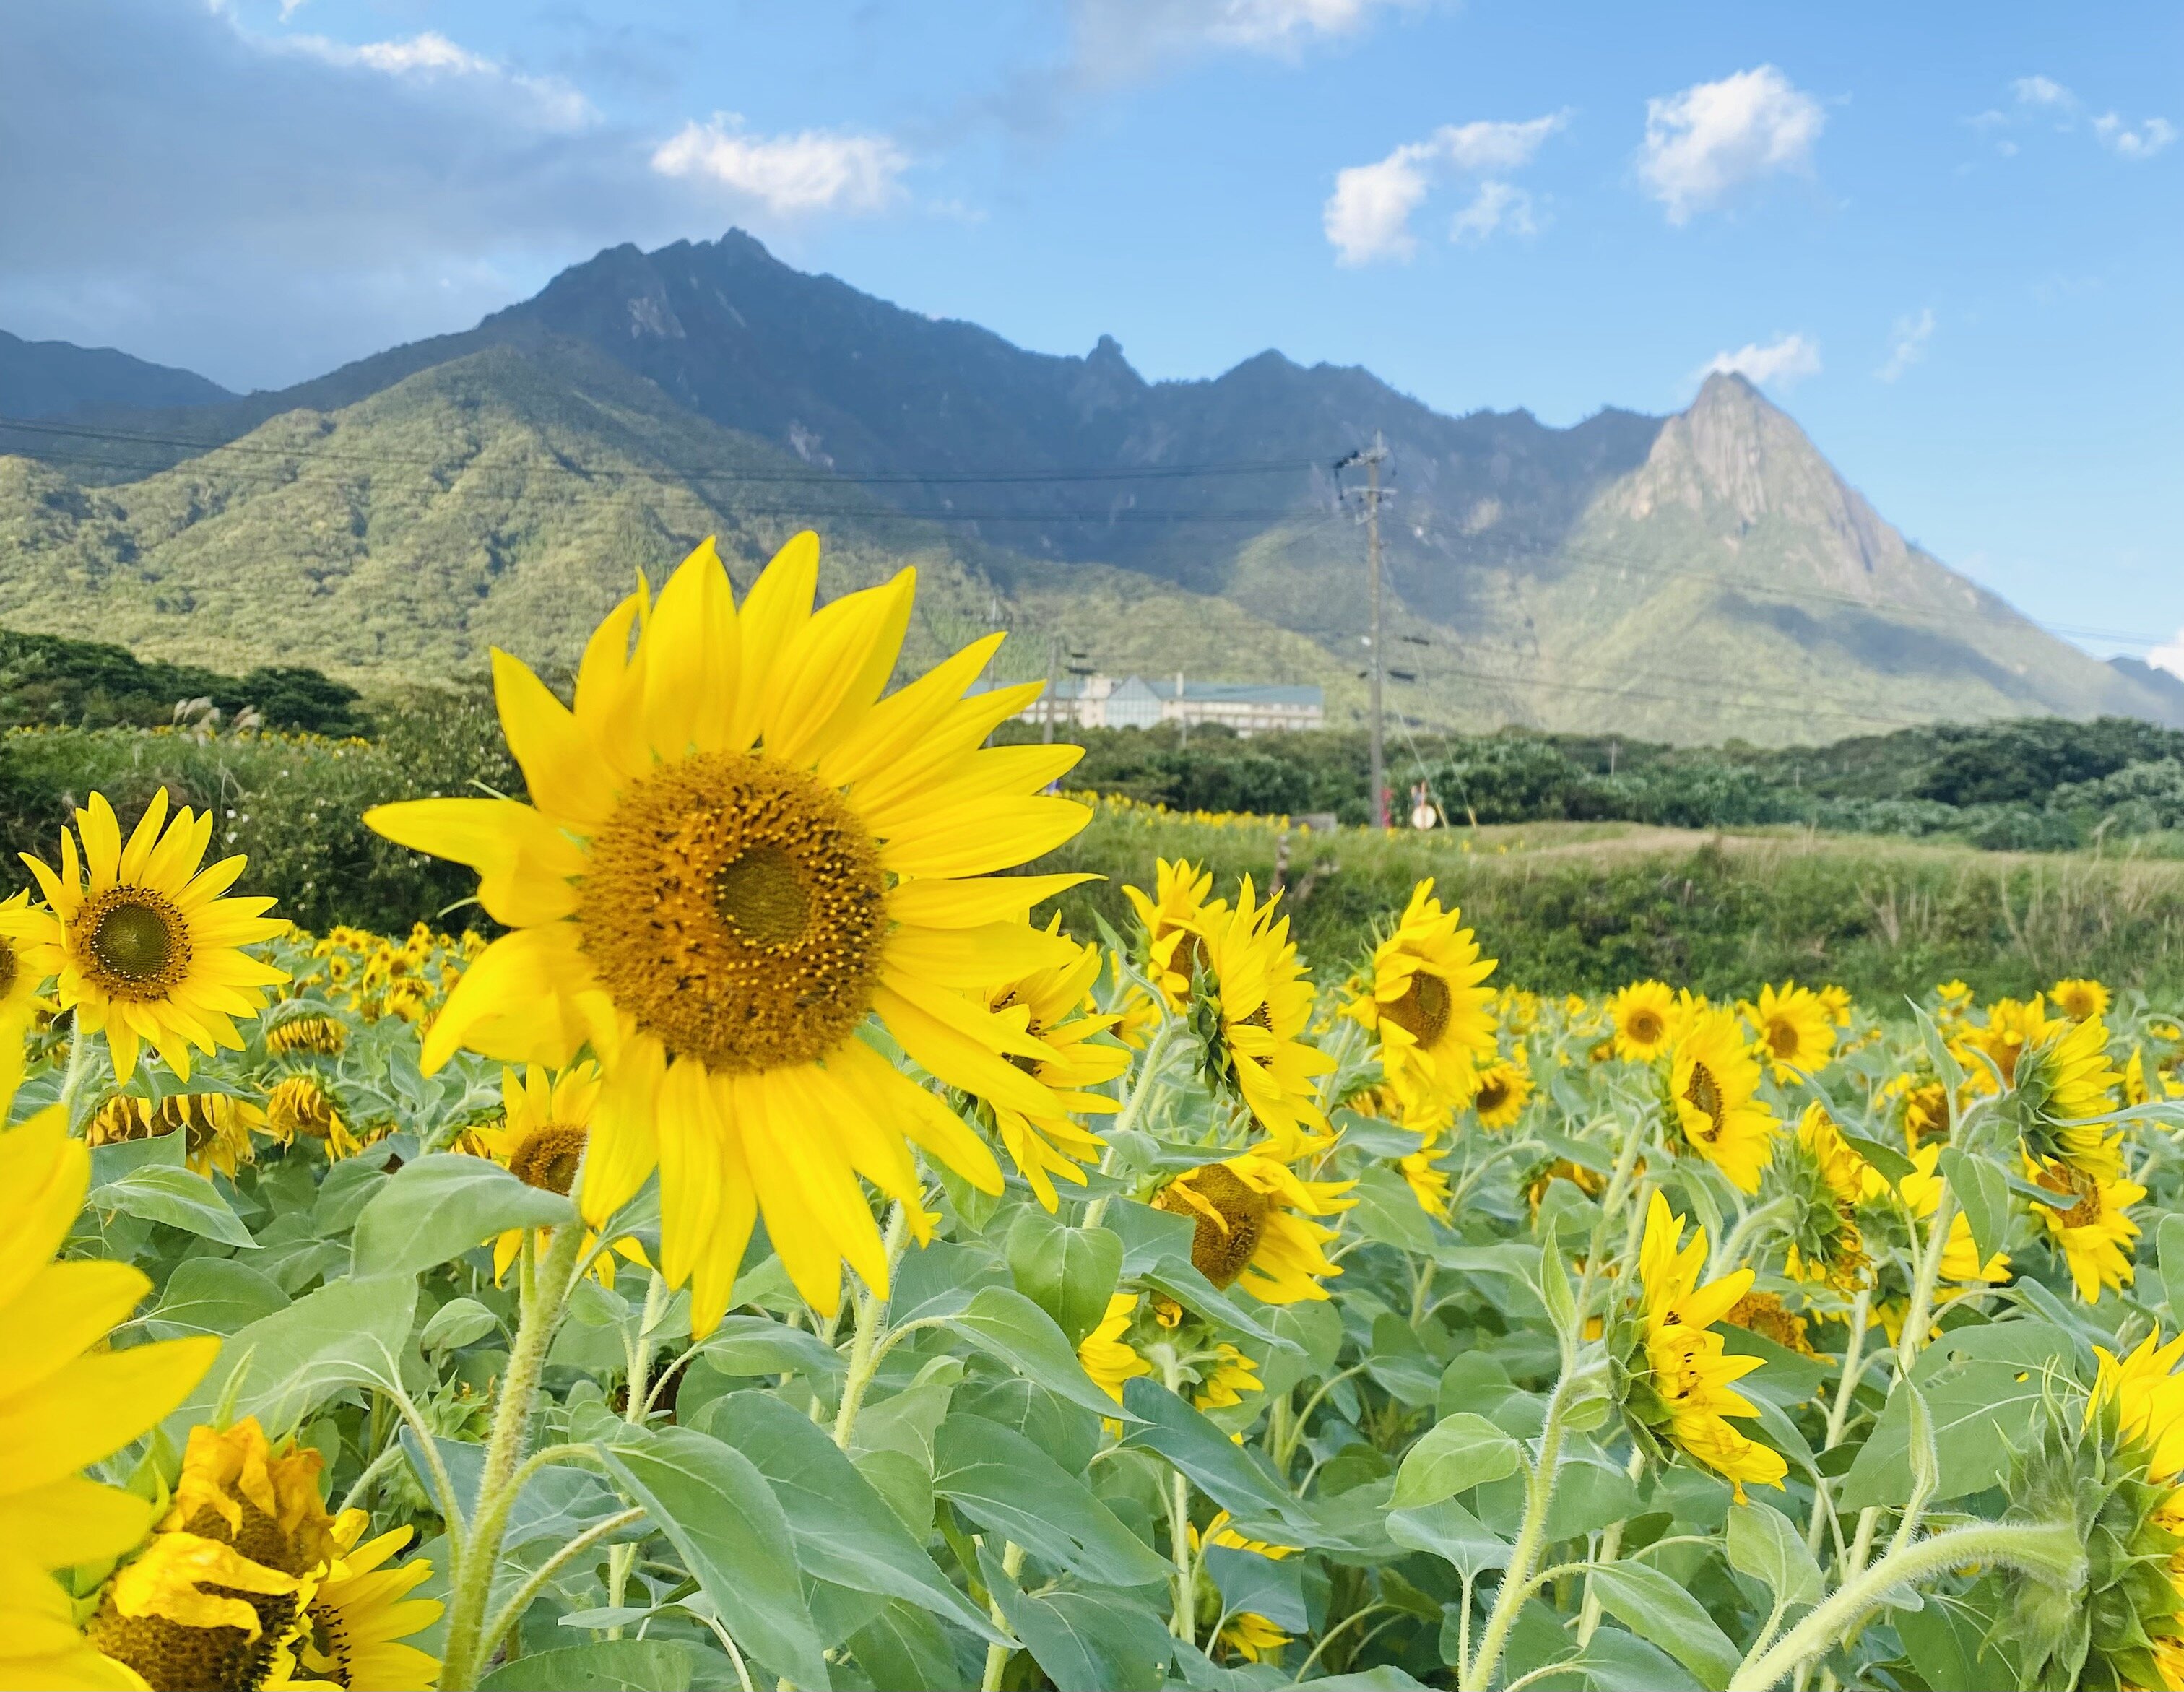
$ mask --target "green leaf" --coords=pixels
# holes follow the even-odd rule
[[[420,1350],[428,1354],[437,1350],[456,1350],[481,1339],[499,1328],[499,1322],[493,1311],[474,1299],[465,1297],[453,1300],[436,1311],[427,1322],[419,1339]]]
[[[173,1227],[238,1248],[254,1248],[258,1243],[209,1180],[185,1167],[164,1163],[148,1163],[120,1175],[89,1192],[86,1205],[102,1212],[119,1211],[147,1221]],[[179,1134],[159,1138],[181,1139]]]
[[[1915,1172],[1916,1166],[1901,1149],[1886,1143],[1848,1131],[1839,1129],[1845,1141],[1891,1183],[1900,1182],[1904,1176]]]
[[[1939,1166],[1959,1207],[1964,1211],[1981,1261],[1985,1261],[2005,1244],[2008,1217],[2008,1182],[2004,1172],[1990,1160],[1946,1146],[1939,1155]]]
[[[1603,1608],[1625,1623],[1635,1634],[1680,1661],[1712,1692],[1726,1686],[1742,1656],[1696,1599],[1667,1574],[1642,1563],[1627,1561],[1596,1566],[1591,1577]]]
[[[838,1378],[847,1367],[839,1354],[808,1331],[759,1315],[730,1315],[699,1348],[700,1357],[716,1371],[730,1376],[748,1377],[802,1374],[816,1381]]]
[[[773,1673],[817,1692],[831,1686],[822,1645],[802,1595],[793,1536],[782,1506],[758,1469],[743,1455],[717,1439],[691,1429],[670,1427],[658,1429],[628,1428],[612,1444],[601,1447],[601,1460],[615,1482],[639,1504],[670,1540],[733,1637]]]
[[[1822,1593],[1822,1573],[1801,1532],[1779,1510],[1763,1501],[1755,1500],[1730,1506],[1726,1528],[1726,1555],[1732,1567],[1763,1584],[1785,1606],[1817,1603]]]
[[[510,1507],[504,1550],[510,1558],[532,1546],[554,1548],[627,1507],[598,1475],[568,1465],[548,1464],[534,1470]],[[459,1499],[467,1504],[477,1496],[483,1472],[485,1448],[477,1442],[435,1437],[433,1446]],[[404,1426],[402,1435],[404,1453],[421,1487],[431,1489],[430,1471],[413,1430]],[[512,1560],[495,1572],[495,1589],[513,1585],[521,1572]],[[642,1522],[610,1536],[610,1540],[644,1539],[655,1530]]]
[[[1073,1346],[1045,1310],[1011,1288],[981,1288],[963,1311],[949,1318],[946,1325],[1000,1361],[1065,1399],[1103,1416],[1132,1419],[1084,1371]]]
[[[1408,1322],[1391,1311],[1374,1318],[1371,1333],[1371,1353],[1366,1361],[1369,1377],[1406,1405],[1415,1409],[1433,1405],[1438,1394],[1441,1366],[1428,1353]]]
[[[2019,1642],[2008,1623],[2007,1612],[1996,1605],[2004,1590],[1991,1578],[1962,1595],[1927,1593],[1919,1611],[1899,1610],[1890,1618],[1914,1667],[1934,1692],[1980,1692],[1980,1689],[2022,1685],[2017,1659]]]
[[[1409,1450],[1398,1470],[1393,1500],[1395,1509],[1412,1509],[1438,1502],[1485,1483],[1496,1481],[1517,1472],[1522,1460],[1516,1440],[1479,1415],[1462,1411],[1437,1422]]]
[[[1296,1634],[1306,1631],[1310,1625],[1303,1590],[1304,1561],[1297,1557],[1272,1558],[1251,1550],[1216,1545],[1205,1547],[1203,1565],[1221,1594],[1224,1606],[1234,1611],[1248,1611],[1262,1616],[1279,1628]]]
[[[1370,1166],[1359,1178],[1352,1194],[1356,1201],[1349,1219],[1366,1237],[1407,1252],[1431,1254],[1437,1241],[1435,1228],[1401,1175],[1384,1164]]]
[[[950,1414],[936,1434],[934,1490],[979,1524],[1023,1546],[1043,1561],[1075,1572],[1089,1583],[1126,1587],[1164,1581],[1168,1568],[1077,1479],[1017,1433],[977,1416]]]
[[[2048,1322],[2026,1320],[1965,1327],[1942,1333],[1922,1354],[1912,1373],[1930,1414],[1940,1478],[1932,1502],[1946,1501],[1997,1484],[2007,1472],[2012,1450],[2024,1448],[2044,1397],[2052,1392],[2048,1372],[2072,1373],[2073,1344],[2068,1334]],[[1910,1411],[1906,1395],[1894,1392],[1842,1483],[1839,1506],[1853,1511],[1871,1506],[1900,1506],[1912,1485]]]
[[[1069,1689],[1114,1689],[1114,1692],[1158,1692],[1172,1656],[1173,1642],[1162,1619],[1145,1605],[1120,1592],[1066,1592],[1034,1598],[1027,1595],[984,1555],[981,1569],[1004,1616],[1054,1686]]]
[[[1121,1237],[1105,1227],[1078,1228],[1061,1224],[1035,1206],[1025,1206],[1009,1231],[1005,1250],[1016,1287],[1050,1315],[1073,1347],[1102,1321],[1117,1283],[1123,1255]]]
[[[246,1263],[215,1256],[186,1259],[170,1275],[159,1304],[145,1316],[147,1332],[158,1339],[197,1334],[228,1335],[288,1305],[289,1297],[270,1277]]]
[[[1127,1428],[1123,1444],[1154,1450],[1190,1479],[1253,1537],[1296,1545],[1311,1545],[1318,1530],[1314,1520],[1289,1491],[1256,1448],[1238,1445],[1204,1415],[1148,1378],[1138,1378],[1125,1383],[1125,1405],[1143,1423]]]
[[[1474,1513],[1451,1498],[1419,1508],[1390,1511],[1386,1522],[1389,1535],[1398,1545],[1439,1556],[1473,1578],[1485,1570],[1507,1567],[1514,1552],[1511,1544],[1487,1528]]]
[[[1541,1256],[1539,1290],[1550,1320],[1558,1334],[1568,1339],[1573,1335],[1576,1323],[1575,1298],[1558,1250],[1546,1250]]]
[[[479,1692],[689,1692],[695,1684],[696,1650],[687,1644],[664,1640],[624,1639],[528,1653],[499,1667],[478,1682]]]
[[[2184,1321],[2184,1215],[2171,1214],[2163,1216],[2156,1230],[2159,1271],[2172,1322]]]
[[[547,1227],[576,1222],[574,1207],[566,1197],[527,1185],[488,1159],[443,1152],[427,1155],[404,1166],[372,1198],[356,1221],[352,1243],[354,1275],[412,1275],[460,1256],[471,1248],[510,1228]]]
[[[207,1421],[228,1396],[232,1382],[231,1418],[255,1416],[270,1432],[288,1429],[332,1393],[347,1386],[382,1383],[398,1378],[398,1358],[408,1345],[417,1289],[413,1278],[401,1276],[347,1279],[332,1283],[236,1331],[226,1339],[214,1365],[192,1396],[164,1424],[180,1443],[195,1422]]]
[[[780,1398],[745,1390],[716,1400],[705,1410],[703,1428],[742,1453],[764,1474],[785,1511],[800,1564],[811,1576],[848,1588],[920,1605],[992,1641],[1002,1639],[984,1614],[948,1580],[921,1545],[911,1539],[889,1506],[822,1429]]]
[[[889,1692],[953,1692],[965,1684],[953,1645],[939,1622],[927,1610],[897,1600],[888,1604],[872,1620],[850,1634],[846,1643],[874,1687],[889,1689]]]

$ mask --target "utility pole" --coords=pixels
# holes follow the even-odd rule
[[[1369,774],[1372,810],[1377,827],[1388,827],[1383,730],[1383,694],[1384,671],[1382,618],[1382,561],[1379,513],[1384,493],[1381,483],[1381,466],[1389,455],[1381,431],[1376,430],[1373,447],[1351,453],[1335,465],[1337,472],[1353,462],[1362,462],[1367,466],[1368,481],[1364,498],[1368,528],[1371,666],[1369,673]]]
[[[1049,659],[1042,715],[1042,742],[1050,744],[1054,738],[1055,717],[1057,703],[1056,696],[1061,661],[1061,641],[1060,634],[1050,635]]]

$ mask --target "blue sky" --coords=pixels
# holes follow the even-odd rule
[[[383,0],[75,0],[0,16],[0,328],[125,348],[244,387],[289,382],[397,340],[465,326],[602,246],[752,229],[784,258],[922,310],[978,320],[1028,347],[1075,353],[1111,332],[1149,377],[1209,376],[1270,345],[1301,360],[1362,364],[1444,410],[1522,407],[1563,424],[1608,403],[1658,413],[1680,407],[1708,365],[1727,360],[1758,379],[1886,516],[1938,555],[2096,650],[2158,651],[2184,671],[2184,13],[2173,6],[1537,6],[1502,0],[1027,0],[855,5]]]

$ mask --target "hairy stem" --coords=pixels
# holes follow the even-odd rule
[[[889,1300],[884,1294],[859,1285],[848,1370],[833,1433],[833,1442],[842,1450],[848,1450],[854,1427],[881,1355],[876,1348],[884,1327]],[[907,1216],[905,1206],[898,1201],[891,1209],[884,1244],[889,1280],[906,1247]]]
[[[1531,1572],[1544,1545],[1547,1514],[1556,1483],[1569,1373],[1567,1363],[1550,1403],[1536,1459],[1527,1478],[1525,1510],[1519,1533],[1476,1653],[1461,1676],[1461,1692],[1488,1692],[1511,1630],[1530,1585]]]

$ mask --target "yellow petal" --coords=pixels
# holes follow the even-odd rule
[[[583,733],[576,719],[528,666],[495,647],[490,654],[499,713],[510,753],[521,768],[532,802],[558,821],[588,833],[610,815],[616,796],[614,773],[600,760],[596,745]]]
[[[663,758],[678,760],[693,749],[704,753],[727,748],[745,643],[741,634],[728,579],[710,537],[680,565],[662,591],[642,637],[644,717],[648,743]]]
[[[577,1197],[584,1220],[595,1227],[602,1225],[635,1195],[659,1162],[656,1100],[665,1070],[664,1052],[656,1038],[640,1038],[627,1043],[621,1061],[604,1078],[592,1120]]]
[[[769,675],[810,616],[816,589],[820,548],[816,535],[806,530],[792,537],[769,562],[748,594],[738,614],[742,632],[743,660],[735,690],[733,714],[724,742],[728,750],[744,750],[757,738],[762,723]]]
[[[1078,959],[1078,949],[1072,941],[1019,922],[996,922],[977,927],[933,929],[905,926],[888,938],[887,955],[890,966],[945,987],[976,991],[1044,970],[1066,967]]]
[[[71,1476],[0,1500],[0,1538],[35,1555],[37,1560],[55,1570],[121,1556],[140,1543],[152,1526],[153,1507],[148,1500],[84,1478]]]
[[[915,1061],[948,1084],[1029,1115],[1050,1114],[1053,1107],[1051,1093],[994,1052],[990,1047],[968,1037],[896,991],[883,986],[875,994],[874,1007],[892,1034]],[[928,1002],[937,1002],[950,995],[934,993]]]
[[[374,806],[363,814],[368,827],[410,849],[469,865],[480,873],[479,900],[495,920],[515,928],[550,922],[574,912],[577,894],[569,878],[582,875],[588,862],[582,850],[541,813],[527,804],[504,799],[434,799]]]
[[[819,773],[830,785],[848,786],[889,769],[898,760],[912,750],[963,701],[965,691],[978,677],[1006,637],[998,632],[979,639],[877,704],[855,726],[843,741],[822,758]]]
[[[1074,837],[1089,819],[1089,808],[1075,801],[1039,797],[1006,797],[974,801],[949,812],[928,814],[883,843],[882,858],[884,866],[905,876],[975,876],[1011,867],[1039,857]]]
[[[570,1062],[594,1026],[582,999],[605,998],[593,987],[577,945],[577,933],[573,924],[556,923],[518,930],[495,941],[467,968],[428,1032],[421,1056],[426,1073],[436,1072],[462,1046],[506,1062],[543,1062],[559,1067]]]
[[[170,1341],[81,1357],[56,1373],[33,1398],[0,1401],[0,1449],[9,1452],[8,1462],[0,1467],[0,1500],[42,1487],[103,1459],[147,1431],[177,1406],[209,1369],[220,1348],[218,1339],[205,1337]]]
[[[844,596],[811,617],[770,671],[763,704],[762,731],[768,752],[795,765],[814,760],[851,729],[877,699],[894,666],[908,624],[915,585],[915,571],[906,569],[885,585]]]
[[[889,913],[902,924],[928,928],[975,927],[1022,917],[1034,907],[1072,887],[1102,878],[1090,871],[1033,876],[1006,876],[972,879],[935,878],[900,883],[888,893]]]

